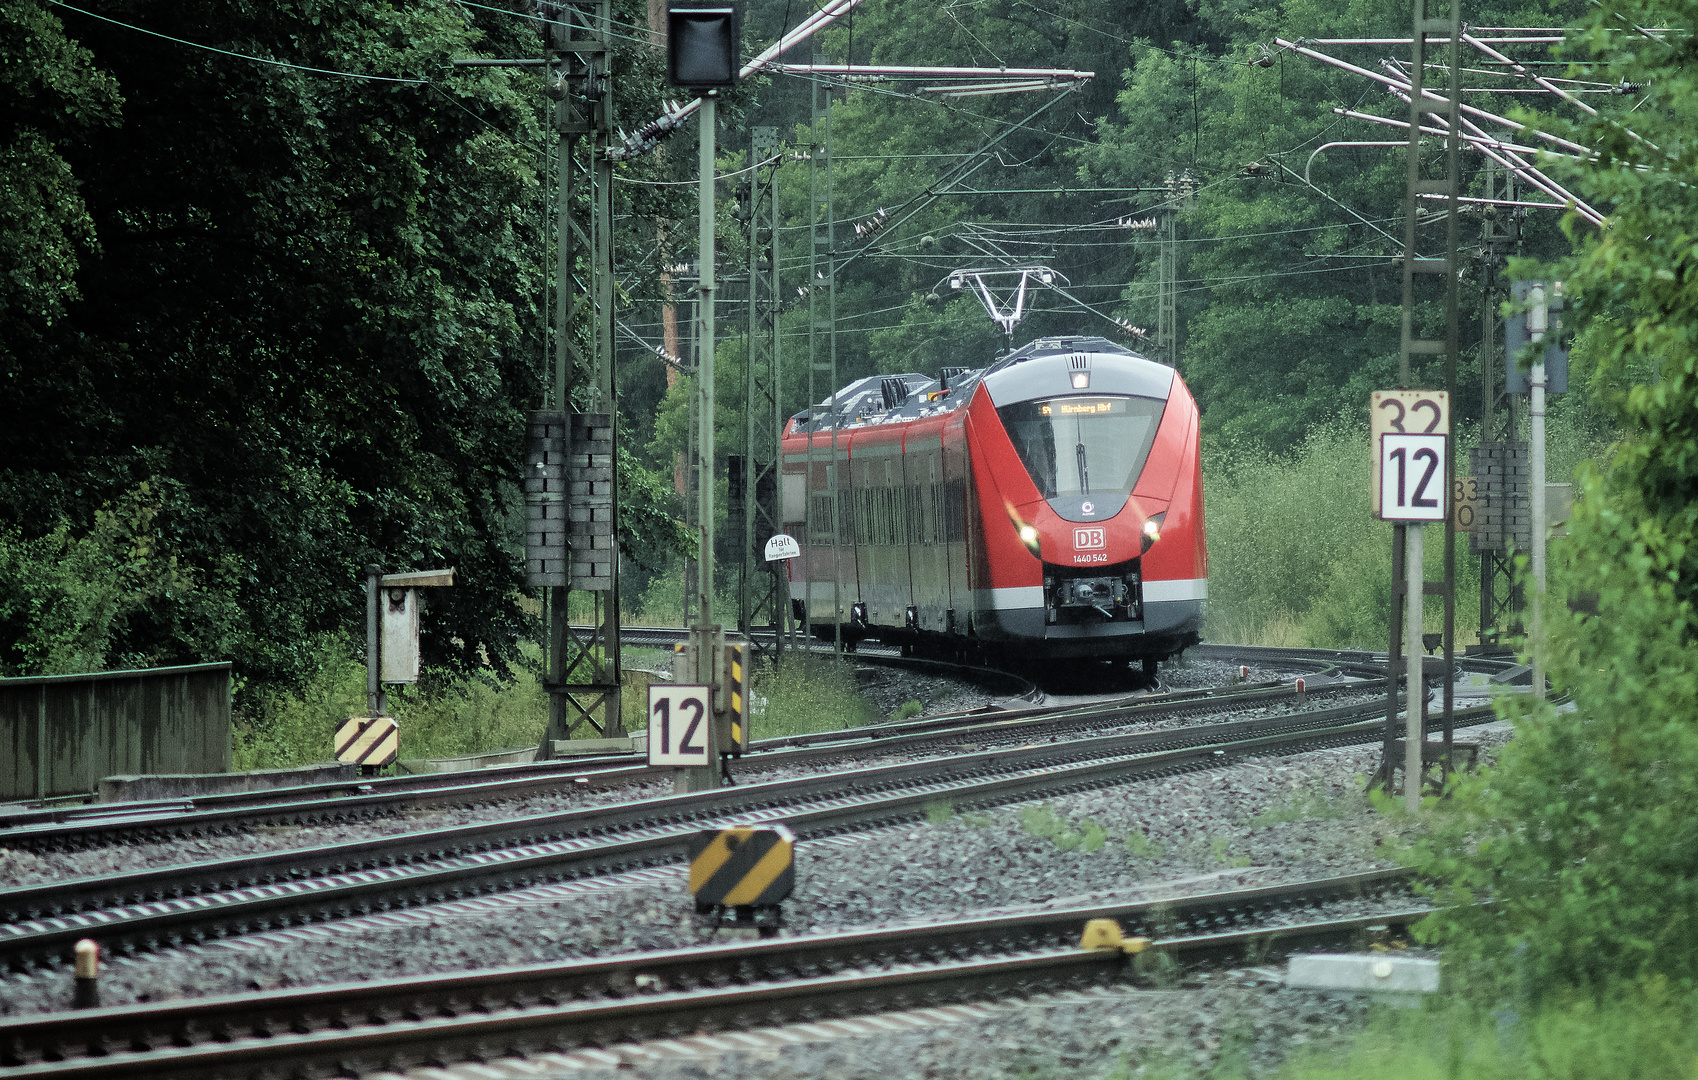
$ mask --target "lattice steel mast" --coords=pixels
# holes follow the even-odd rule
[[[614,390],[611,164],[605,152],[613,127],[613,98],[609,67],[612,43],[610,0],[576,0],[546,7],[551,97],[555,97],[556,171],[554,370],[546,411],[532,416],[532,447],[527,472],[527,585],[544,588],[547,635],[544,683],[550,695],[550,717],[538,757],[551,757],[553,740],[571,738],[583,728],[605,735],[621,734],[621,681],[615,513],[617,490]],[[588,593],[587,624],[574,628],[570,615],[572,592]]]

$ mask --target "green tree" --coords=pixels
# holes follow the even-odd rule
[[[1698,253],[1693,243],[1698,197],[1689,181],[1698,163],[1698,61],[1687,44],[1698,26],[1698,3],[1613,3],[1592,9],[1563,49],[1577,77],[1632,84],[1634,94],[1599,101],[1600,115],[1570,124],[1555,116],[1527,116],[1527,121],[1596,149],[1596,157],[1567,164],[1566,180],[1611,217],[1597,230],[1570,219],[1576,253],[1545,273],[1562,278],[1594,323],[1590,337],[1595,373],[1625,432],[1606,468],[1586,470],[1570,527],[1578,585],[1599,595],[1596,616],[1547,611],[1551,640],[1538,644],[1557,688],[1573,696],[1577,712],[1530,705],[1510,709],[1518,731],[1494,770],[1461,784],[1438,833],[1416,850],[1417,863],[1445,882],[1441,897],[1464,904],[1447,912],[1434,928],[1487,971],[1519,974],[1533,991],[1568,982],[1590,985],[1654,973],[1689,980],[1698,951],[1698,701],[1698,337]],[[1639,34],[1633,26],[1676,28],[1666,34]],[[1478,908],[1465,902],[1490,897],[1496,904]]]
[[[88,142],[94,132],[117,123],[121,101],[113,78],[96,67],[91,53],[66,36],[62,22],[37,0],[6,0],[0,4],[0,316],[9,332],[0,336],[0,355],[19,337],[40,334],[79,296],[76,279],[81,256],[95,249],[94,227],[71,167],[61,151],[67,144]]]
[[[507,16],[469,17],[455,6],[321,5],[305,1],[262,6],[142,3],[96,10],[160,34],[296,67],[237,58],[68,11],[60,15],[77,44],[52,47],[54,22],[24,3],[5,29],[21,64],[5,76],[40,88],[30,109],[59,123],[47,169],[80,194],[58,210],[59,269],[31,289],[63,308],[55,322],[8,307],[0,376],[0,515],[26,543],[66,527],[71,538],[94,535],[97,509],[157,476],[160,502],[151,524],[191,578],[224,592],[245,616],[226,638],[211,644],[182,611],[130,621],[116,651],[166,661],[231,656],[253,678],[296,678],[311,665],[310,640],[358,622],[360,566],[375,558],[394,568],[458,565],[462,584],[432,607],[425,630],[428,662],[461,667],[507,659],[526,624],[517,604],[518,554],[508,524],[526,409],[537,401],[539,107],[521,72],[450,69],[448,59],[481,49],[535,51],[534,31]],[[7,622],[0,652],[12,670],[27,665],[30,627]],[[78,131],[116,117],[114,82],[124,93],[123,125],[90,138]],[[7,206],[28,188],[8,185]]]

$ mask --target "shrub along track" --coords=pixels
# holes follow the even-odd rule
[[[228,1077],[294,1075],[331,1069],[341,1074],[607,1044],[628,1040],[1040,992],[1172,973],[1179,963],[1265,961],[1290,946],[1353,941],[1370,927],[1405,927],[1426,913],[1410,896],[1405,871],[1378,871],[1336,878],[1136,904],[1082,907],[567,962],[110,1008],[0,1021],[0,1062],[16,1077]],[[1128,932],[1154,939],[1134,961],[1119,949],[1080,949],[1080,930],[1092,918],[1114,918]],[[1323,909],[1341,903],[1369,913],[1343,917]]]

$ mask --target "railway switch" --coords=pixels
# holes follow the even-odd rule
[[[760,827],[742,827],[699,831],[687,844],[690,857],[689,887],[698,915],[714,914],[721,922],[728,912],[733,915],[733,925],[754,926],[765,936],[774,935],[781,922],[781,902],[789,897],[794,887],[794,835],[782,825]]]

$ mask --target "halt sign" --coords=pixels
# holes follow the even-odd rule
[[[764,554],[765,562],[778,561],[798,558],[801,554],[800,545],[792,535],[780,533],[772,536],[765,545]]]
[[[648,765],[700,767],[710,765],[710,727],[713,721],[709,686],[650,683],[648,690]]]
[[[1447,436],[1436,434],[1387,434],[1382,436],[1379,457],[1379,490],[1380,516],[1382,520],[1408,522],[1443,521],[1446,515],[1447,474],[1446,469]]]

